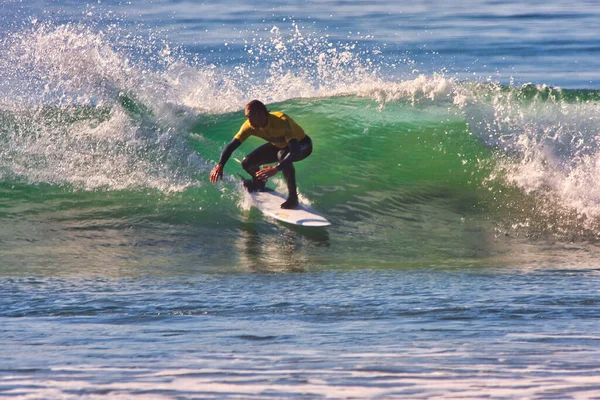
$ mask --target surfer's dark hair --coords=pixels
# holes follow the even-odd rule
[[[257,99],[251,101],[246,105],[246,109],[252,109],[257,108],[261,109],[266,113],[268,114],[270,112],[267,108],[265,104],[259,100],[255,100]]]

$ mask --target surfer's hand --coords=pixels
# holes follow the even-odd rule
[[[221,164],[217,164],[213,169],[210,174],[210,181],[211,183],[215,183],[220,179],[222,179],[223,173],[223,167]]]
[[[278,170],[276,167],[270,166],[264,166],[262,170],[258,171],[256,174],[256,178],[261,181],[265,182],[270,178],[276,174],[277,174]]]

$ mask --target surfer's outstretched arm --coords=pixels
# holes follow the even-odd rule
[[[234,139],[226,145],[221,154],[218,164],[212,170],[210,175],[210,179],[211,183],[216,183],[220,179],[222,179],[223,171],[224,166],[231,156],[234,150],[235,150],[242,144],[238,139]]]
[[[232,154],[241,144],[240,140],[236,139],[233,139],[232,141],[227,144],[221,154],[218,164],[224,166],[229,159]]]

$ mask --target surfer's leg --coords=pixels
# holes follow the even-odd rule
[[[288,199],[280,207],[286,209],[291,209],[295,208],[299,205],[298,198],[297,190],[295,173],[295,169],[293,165],[290,166],[282,170],[282,172],[286,181],[288,190]]]
[[[312,153],[313,150],[312,141],[311,139],[307,134],[305,138],[299,144],[300,149],[300,153],[295,157],[293,161],[296,162],[304,160],[306,158]]]
[[[278,162],[277,154],[280,149],[269,143],[267,143],[257,148],[246,156],[242,161],[242,166],[247,173],[252,177],[252,181],[247,185],[248,189],[252,191],[264,189],[265,183],[256,179],[256,173],[260,170],[260,166],[266,164]]]
[[[286,181],[287,186],[288,190],[288,198],[281,206],[281,208],[288,209],[292,209],[298,207],[298,198],[296,182],[295,171],[293,164],[289,164],[289,166],[281,170]],[[278,159],[281,160],[288,154],[289,150],[287,149],[283,149],[278,152]]]
[[[278,162],[277,153],[281,150],[274,146],[270,143],[265,143],[254,150],[250,153],[243,159],[241,164],[245,171],[249,173],[253,178],[259,170],[261,165]]]
[[[285,209],[291,209],[296,208],[299,204],[297,190],[295,169],[292,163],[290,166],[282,170],[282,172],[286,181],[289,195],[287,200],[280,206]],[[312,141],[307,135],[306,138],[300,142],[300,151],[293,160],[295,162],[303,160],[309,156],[312,152]],[[288,153],[290,149],[283,149],[278,152],[278,158],[280,162]]]

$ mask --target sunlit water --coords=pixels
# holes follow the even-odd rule
[[[588,397],[598,393],[598,323],[598,270],[540,268],[529,270],[510,268],[447,269],[439,268],[389,271],[358,271],[273,274],[223,273],[205,274],[189,272],[186,276],[141,278],[3,279],[3,317],[2,391],[6,395],[32,395],[45,398],[66,396],[117,397],[288,397],[309,398],[382,397],[463,397],[489,395],[496,397]]]
[[[597,22],[600,8],[593,2],[465,2],[460,4],[421,2],[345,2],[341,1],[207,4],[174,1],[130,2],[7,1],[0,12],[0,322],[0,398],[70,398],[600,398],[599,190],[600,65]],[[227,164],[225,182],[210,186],[206,176],[243,120],[242,106],[255,97],[292,116],[312,136],[316,151],[297,166],[301,199],[333,222],[327,229],[296,228],[270,220],[248,205],[235,174],[242,171],[234,158]],[[261,142],[249,140],[233,157],[238,159]],[[271,186],[284,190],[283,180],[275,179]]]

